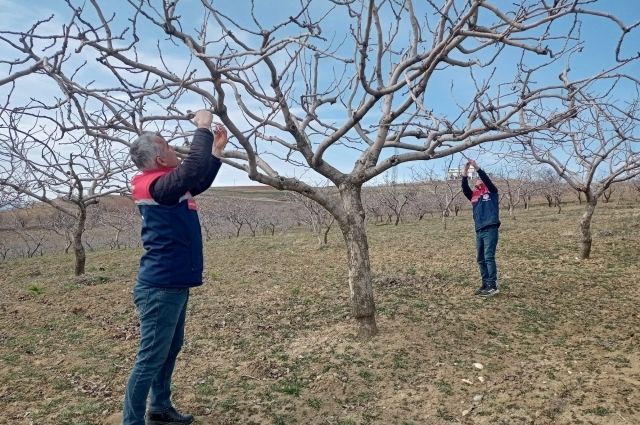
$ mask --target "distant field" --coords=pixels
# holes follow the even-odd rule
[[[191,293],[186,343],[176,368],[174,400],[179,407],[197,414],[199,424],[421,425],[426,424],[640,424],[640,272],[640,204],[616,203],[599,205],[594,221],[593,260],[577,261],[577,224],[581,211],[577,205],[565,207],[560,215],[541,207],[518,212],[516,221],[504,217],[498,254],[502,294],[485,301],[471,295],[478,282],[470,211],[450,222],[445,232],[437,217],[395,226],[370,226],[370,242],[380,334],[368,343],[357,342],[349,310],[345,253],[340,235],[333,231],[328,248],[319,249],[313,235],[300,233],[215,240],[206,246],[206,284]],[[135,356],[138,328],[130,294],[140,251],[129,249],[90,253],[88,274],[79,280],[71,276],[73,256],[56,255],[0,263],[1,286],[0,311],[0,424],[82,424],[117,423],[124,385]],[[213,189],[221,196],[276,194],[280,191]]]
[[[265,200],[270,201],[274,200],[281,201],[285,201],[289,199],[286,191],[280,191],[269,186],[249,186],[241,187],[235,186],[233,187],[214,187],[209,189],[205,194],[206,196],[223,197],[229,197],[242,198],[254,200]]]

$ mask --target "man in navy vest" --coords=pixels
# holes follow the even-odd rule
[[[123,416],[123,425],[149,425],[172,424],[191,424],[195,417],[178,412],[171,402],[171,379],[177,356],[183,344],[185,319],[189,289],[202,284],[203,258],[201,230],[194,197],[207,189],[215,178],[221,165],[220,158],[227,142],[227,131],[219,124],[211,132],[212,114],[202,109],[196,113],[193,122],[197,127],[188,156],[180,163],[173,148],[157,133],[143,133],[131,144],[130,153],[132,160],[140,171],[132,180],[133,198],[142,216],[141,237],[145,251],[140,260],[140,266],[134,291],[134,301],[140,322],[140,345],[136,360],[126,387]]]
[[[465,165],[462,176],[462,190],[466,198],[472,202],[473,214],[476,236],[477,259],[483,284],[474,293],[483,297],[490,297],[496,295],[499,291],[497,283],[497,268],[495,256],[498,240],[498,230],[500,225],[499,214],[499,203],[498,190],[485,173],[473,159]],[[470,166],[474,167],[480,177],[475,182],[473,190],[469,187],[468,178],[468,171]]]

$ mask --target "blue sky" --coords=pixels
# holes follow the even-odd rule
[[[593,18],[586,18],[582,30],[586,43],[583,52],[572,61],[572,76],[589,75],[611,63],[618,32],[615,25]],[[67,20],[68,12],[63,2],[39,1],[23,2],[15,0],[0,0],[0,28],[24,29],[36,19],[57,14],[50,26],[56,30]],[[455,102],[464,102],[473,88],[466,72],[452,71],[440,73],[433,79],[427,91],[428,104],[443,114],[454,113]],[[291,14],[291,7],[300,3],[296,0],[257,1],[256,15],[266,23],[278,22]],[[597,4],[600,10],[614,14],[628,23],[640,19],[640,10],[635,1],[607,0]],[[248,0],[220,1],[214,3],[235,19],[249,21]],[[498,168],[500,160],[488,151],[501,149],[496,145],[479,148],[465,152],[466,156],[477,159],[488,168]],[[336,148],[327,153],[327,160],[346,171],[351,168],[354,158],[353,151],[342,148]],[[183,22],[190,22],[195,28],[201,20],[200,2],[193,0],[189,2],[182,0],[179,7],[179,14],[185,16]],[[215,185],[251,184],[250,180],[241,172],[224,166]],[[23,86],[23,96],[49,96],[57,91],[50,81],[41,83],[33,80]],[[141,43],[146,60],[152,63],[158,59],[155,49],[157,33],[142,29],[141,34],[150,37]],[[345,16],[334,14],[323,28],[323,35],[328,38],[340,33],[346,24]],[[107,13],[115,12],[119,21],[126,18],[129,7],[124,0],[101,2]],[[497,64],[496,75],[507,81],[514,73],[509,69],[516,56],[506,54]],[[186,66],[188,59],[183,49],[168,49],[167,58],[177,70]],[[298,177],[302,175],[311,180],[318,180],[307,170],[294,168],[281,163],[277,168],[281,173]],[[638,49],[640,38],[636,29],[623,48],[627,53]],[[400,180],[410,178],[409,167],[423,164],[410,163],[399,167],[398,176]],[[85,71],[99,82],[104,70],[96,66],[91,66]],[[430,161],[427,165],[441,171],[450,161]],[[198,109],[198,99],[192,98],[190,104],[183,104],[183,109]],[[459,154],[453,157],[453,166],[461,164],[466,160]],[[544,76],[552,80],[560,68],[554,67]],[[499,6],[513,4],[512,0],[498,0],[493,3]],[[632,72],[640,76],[640,68],[636,64]],[[323,110],[327,117],[332,117],[332,110]],[[335,109],[336,120],[340,118],[341,110]],[[329,2],[316,3],[325,9]],[[542,58],[532,58],[530,64]],[[416,0],[416,5],[422,4]]]

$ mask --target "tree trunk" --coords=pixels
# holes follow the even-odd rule
[[[324,245],[327,245],[328,243],[328,234],[331,228],[331,225],[327,226],[323,234],[323,239]]]
[[[82,241],[82,237],[85,229],[86,217],[86,209],[80,206],[77,224],[74,230],[73,238],[73,242],[75,258],[75,275],[79,276],[85,273],[85,269],[86,257],[85,250]]]
[[[594,198],[587,194],[587,198],[586,207],[581,219],[580,223],[581,239],[581,249],[580,258],[584,260],[589,258],[591,250],[592,242],[591,230],[590,229],[592,218],[594,212],[597,204],[597,199]]]
[[[369,255],[368,239],[366,231],[365,212],[362,205],[361,192],[361,187],[350,185],[340,186],[340,194],[344,209],[344,214],[338,220],[347,247],[349,275],[350,296],[352,313],[359,325],[358,334],[359,339],[368,339],[376,335],[378,331],[376,323],[375,310]]]
[[[316,236],[318,243],[318,248],[321,248],[323,245],[322,233],[319,229],[318,231],[314,231],[314,235]]]
[[[116,249],[120,250],[120,237],[122,229],[118,228],[116,232],[115,242],[116,246]]]

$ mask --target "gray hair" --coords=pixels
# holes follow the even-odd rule
[[[155,140],[159,137],[157,133],[151,132],[143,132],[135,141],[131,143],[130,150],[130,156],[135,165],[142,171],[157,168],[156,160],[155,162],[157,156],[162,155],[162,150],[160,144]]]

